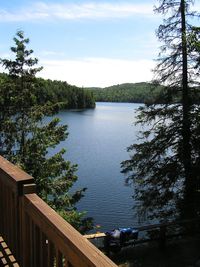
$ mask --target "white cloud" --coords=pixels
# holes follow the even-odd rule
[[[133,4],[122,2],[116,3],[101,2],[103,3],[90,2],[81,4],[75,4],[71,3],[65,4],[54,3],[56,4],[48,3],[38,2],[29,7],[24,7],[17,10],[13,11],[4,10],[0,9],[0,21],[27,21],[32,20],[55,19],[71,20],[78,19],[89,19],[112,18],[120,18],[132,16],[137,15],[152,15],[152,8],[153,8],[151,4]]]
[[[58,57],[59,56],[63,56],[66,54],[64,52],[60,52],[47,50],[45,50],[40,52],[39,53],[40,57],[45,56],[45,57],[54,56]]]
[[[41,11],[34,9],[36,10],[26,9],[22,9],[14,11],[9,11],[0,9],[0,21],[5,22],[13,22],[26,21],[42,19],[46,19],[48,16],[48,14]]]
[[[60,61],[46,60],[40,62],[44,67],[43,71],[41,72],[39,76],[46,78],[66,81],[70,84],[81,86],[96,86],[103,87],[122,83],[135,82],[150,81],[152,78],[152,74],[151,70],[155,67],[155,62],[148,60],[137,60],[139,61],[102,58],[86,58],[88,59],[76,60],[64,60]]]

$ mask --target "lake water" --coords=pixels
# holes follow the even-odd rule
[[[87,210],[87,216],[93,217],[96,224],[102,225],[100,231],[106,231],[114,229],[118,227],[128,227],[137,225],[137,219],[133,210],[134,202],[132,198],[133,190],[132,188],[125,186],[125,179],[124,175],[120,173],[120,162],[129,158],[126,148],[136,141],[137,129],[134,125],[135,117],[135,111],[139,104],[119,103],[97,103],[96,109],[92,110],[76,111],[63,111],[59,113],[59,117],[62,123],[68,125],[69,136],[66,141],[61,143],[59,148],[63,147],[67,149],[66,159],[78,164],[78,170],[77,174],[79,178],[75,186],[76,189],[84,187],[88,188],[85,194],[85,197],[81,199],[77,207],[80,211]]]

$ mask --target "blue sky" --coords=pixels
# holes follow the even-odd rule
[[[26,36],[30,38],[30,48],[34,49],[34,54],[39,60],[39,64],[44,67],[43,71],[38,75],[42,77],[60,80],[64,80],[71,84],[79,86],[100,86],[102,87],[127,82],[138,82],[151,80],[152,76],[151,70],[155,64],[154,60],[158,54],[160,45],[155,36],[155,31],[162,20],[160,16],[153,13],[153,6],[159,2],[155,0],[105,0],[101,1],[93,0],[11,0],[8,1],[0,0],[0,57],[10,57],[10,48],[13,44],[12,39],[18,29],[23,30]]]

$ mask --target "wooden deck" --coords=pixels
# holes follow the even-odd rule
[[[2,237],[0,235],[0,267],[19,267],[19,265],[16,260],[10,249],[8,247],[6,243]]]
[[[1,238],[0,261],[2,266],[43,267],[117,267],[114,263],[62,218],[41,199],[35,192],[35,188],[34,179],[29,175],[0,156],[0,234]],[[8,259],[11,262],[8,264]]]

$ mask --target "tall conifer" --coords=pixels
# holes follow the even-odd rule
[[[145,212],[151,218],[172,218],[179,213],[177,207],[184,207],[184,214],[180,213],[185,217],[193,217],[197,215],[198,211],[198,197],[199,175],[196,170],[199,169],[199,153],[200,131],[199,133],[200,123],[199,119],[200,113],[200,108],[195,99],[197,79],[195,68],[196,62],[194,58],[194,54],[190,46],[189,37],[192,32],[191,17],[195,17],[195,13],[190,11],[191,6],[193,1],[187,0],[161,0],[159,7],[155,7],[155,12],[161,13],[165,18],[159,27],[157,33],[158,39],[163,42],[155,71],[156,84],[161,84],[165,86],[164,93],[153,103],[140,108],[138,112],[138,119],[137,123],[145,126],[146,130],[140,132],[140,140],[139,144],[133,144],[127,150],[132,153],[130,159],[123,162],[122,165],[124,173],[128,173],[128,181],[134,184],[135,192],[135,199],[140,200],[138,208],[141,213]]]
[[[11,50],[15,55],[14,59],[1,59],[2,64],[8,72],[9,75],[0,81],[0,153],[9,160],[18,165],[35,178],[38,195],[42,198],[66,219],[78,229],[83,231],[91,227],[91,220],[83,219],[84,213],[77,212],[75,208],[75,204],[83,195],[85,189],[81,189],[73,194],[68,192],[77,180],[75,173],[77,166],[72,164],[64,159],[65,149],[53,154],[53,156],[51,151],[62,141],[66,139],[68,134],[66,125],[60,125],[59,118],[49,119],[45,116],[53,115],[56,110],[55,106],[48,102],[44,105],[40,105],[37,98],[39,94],[35,75],[43,68],[37,67],[38,59],[32,57],[33,50],[26,49],[30,39],[24,37],[23,31],[18,31],[14,39],[15,46],[11,47]]]

